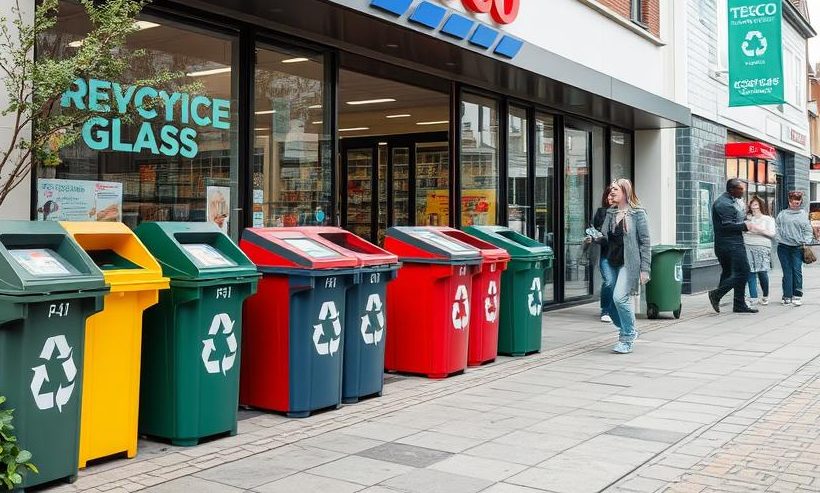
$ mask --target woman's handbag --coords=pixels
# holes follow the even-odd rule
[[[805,264],[809,264],[813,263],[817,261],[817,259],[812,249],[809,245],[801,245],[803,261]]]

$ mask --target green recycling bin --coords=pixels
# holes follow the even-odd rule
[[[39,475],[28,471],[19,487],[24,488],[60,479],[75,480],[78,468],[79,434],[86,318],[103,309],[103,298],[108,291],[101,272],[82,249],[57,222],[0,221],[0,394],[7,397],[3,409],[15,409],[13,422],[19,445],[33,454],[32,462],[39,468]]]
[[[259,275],[256,267],[214,223],[146,222],[134,231],[162,266],[164,276],[170,278],[170,289],[160,292],[159,303],[144,312],[139,427],[140,434],[168,439],[175,445],[194,446],[203,438],[223,434],[235,435],[239,393],[239,376],[243,302],[256,292]]]
[[[680,318],[682,305],[681,295],[683,280],[682,261],[684,256],[690,249],[674,245],[657,245],[652,247],[651,272],[651,277],[646,286],[647,317],[651,319],[657,319],[660,312],[672,312],[675,319]]]
[[[512,256],[506,270],[502,273],[501,286],[501,305],[499,325],[498,353],[515,356],[520,356],[541,351],[543,291],[545,287],[545,272],[552,268],[553,252],[551,248],[508,228],[499,226],[472,226],[465,228],[465,232],[506,250]]]

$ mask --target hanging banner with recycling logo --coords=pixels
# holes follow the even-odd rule
[[[785,102],[784,97],[782,48],[782,0],[728,0],[728,38],[730,107],[781,104]]]

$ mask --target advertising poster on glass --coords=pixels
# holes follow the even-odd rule
[[[226,234],[228,234],[230,211],[231,190],[230,187],[218,186],[207,186],[207,206],[206,213],[207,221],[215,224]]]
[[[714,233],[711,216],[711,209],[713,201],[713,195],[714,185],[709,183],[701,182],[698,189],[697,204],[698,242],[696,253],[696,260],[705,260],[715,258],[714,249]]]
[[[79,180],[49,179],[41,179],[37,181],[38,197],[37,216],[38,220],[71,221],[98,221],[117,222],[122,221],[122,205],[123,187],[121,183]]]

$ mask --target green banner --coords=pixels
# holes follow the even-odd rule
[[[782,48],[782,0],[728,0],[728,42],[730,106],[746,106],[780,104],[785,103],[784,96]]]

